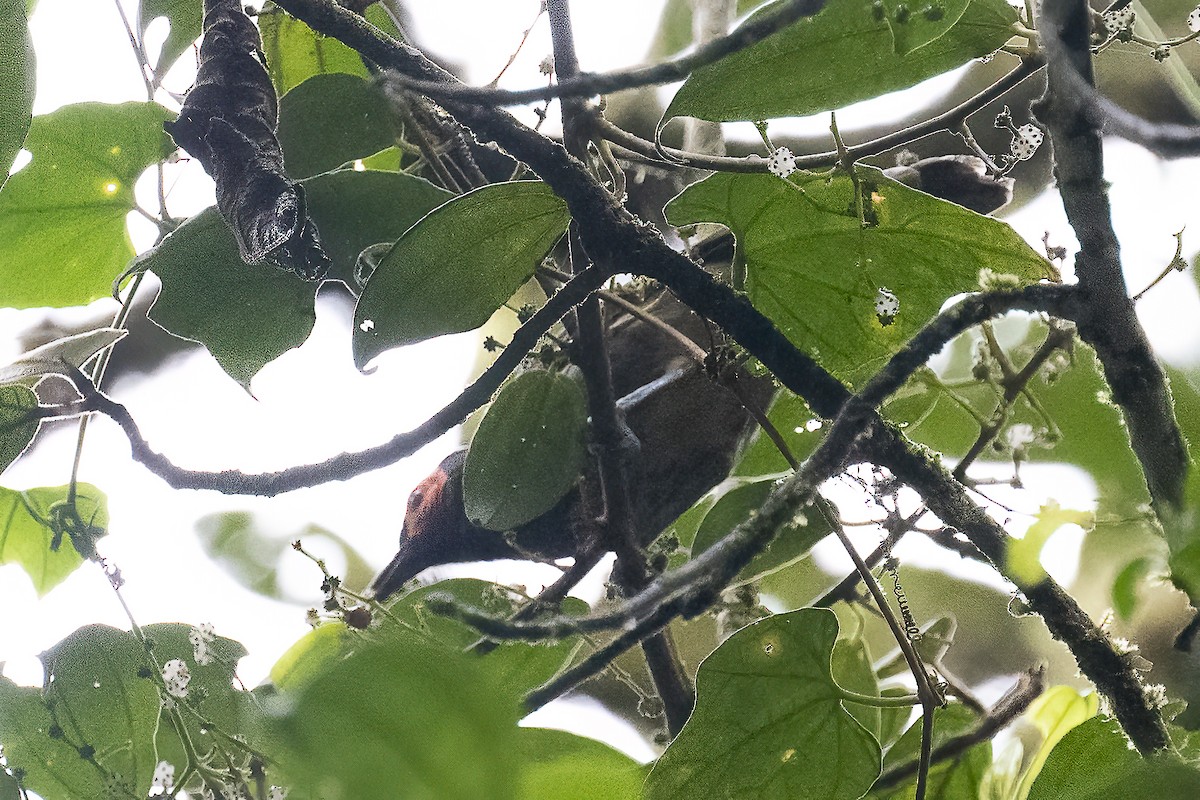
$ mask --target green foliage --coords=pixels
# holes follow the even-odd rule
[[[853,378],[875,368],[932,318],[950,295],[979,288],[980,270],[987,268],[1033,282],[1044,275],[1045,263],[1009,226],[889,180],[872,168],[858,168],[866,225],[856,213],[854,186],[849,177],[803,178],[795,183],[769,175],[719,173],[691,186],[667,205],[666,214],[675,226],[716,221],[732,229],[747,267],[747,292],[755,306],[774,321],[788,337],[840,378]],[[900,310],[891,324],[882,324],[873,307],[880,288],[887,288],[899,298]]]
[[[543,800],[548,797],[557,800],[634,800],[640,797],[645,771],[637,762],[601,743],[555,730],[520,728],[518,742],[524,763],[517,797],[521,800]]]
[[[649,53],[651,58],[662,59],[673,55],[693,44],[694,37],[692,0],[667,0],[663,7],[657,31]],[[761,4],[763,0],[737,0],[736,14],[740,15]]]
[[[656,763],[646,785],[648,800],[708,796],[744,798],[748,800],[826,798],[859,798],[879,775],[881,759],[879,744],[842,706],[843,692],[831,674],[830,660],[838,630],[836,618],[827,610],[805,609],[770,617],[738,631],[700,665],[697,680],[697,705],[689,722]]]
[[[468,519],[482,527],[500,532],[515,528],[547,512],[576,484],[586,456],[587,404],[581,378],[576,374],[534,369],[519,374],[503,386],[479,425],[467,455],[463,478],[463,502]]]
[[[1094,693],[1084,695],[1070,687],[1056,686],[1046,691],[1030,705],[1026,715],[1041,735],[1041,741],[1026,763],[1019,790],[1021,795],[1026,795],[1035,778],[1039,775],[1043,765],[1062,738],[1074,728],[1094,716],[1097,712],[1099,699]]]
[[[6,243],[0,254],[0,303],[14,308],[81,305],[109,294],[114,279],[134,254],[125,226],[125,217],[135,208],[134,185],[139,175],[174,149],[161,124],[174,115],[155,103],[128,103],[117,105],[85,103],[65,107],[34,119],[24,146],[32,153],[32,162],[11,178],[0,194],[0,240]],[[49,271],[55,279],[45,279]]]
[[[1005,575],[1021,587],[1031,587],[1045,578],[1047,574],[1040,564],[1040,555],[1046,543],[1063,525],[1074,524],[1086,530],[1091,530],[1095,520],[1093,513],[1060,508],[1057,502],[1051,501],[1039,510],[1036,521],[1029,527],[1022,539],[1009,541],[1006,557]]]
[[[541,259],[564,232],[569,218],[565,203],[542,182],[514,182],[488,185],[445,203],[402,236],[372,274],[355,309],[353,343],[355,363],[361,370],[374,357],[387,350],[445,334],[466,331],[479,327],[530,278]]]
[[[37,395],[29,388],[19,385],[0,385],[0,472],[6,469],[26,448],[33,439],[38,429],[38,420],[29,418],[30,412],[38,407]]]
[[[202,29],[202,0],[140,0],[138,19],[139,36],[143,39],[148,28],[155,19],[166,17],[170,26],[169,31],[160,51],[155,68],[158,74],[165,75],[167,71],[196,41],[200,37]]]
[[[0,384],[21,383],[32,385],[41,377],[47,375],[69,375],[70,367],[79,368],[99,352],[115,343],[126,335],[126,331],[113,328],[100,328],[95,330],[60,338],[32,350],[0,369]]]
[[[746,480],[730,479],[715,490],[716,499],[703,515],[691,545],[692,556],[698,555],[711,547],[759,508],[781,476],[759,480]],[[832,531],[825,519],[814,507],[781,530],[771,544],[744,568],[737,579],[738,583],[752,582],[796,560],[809,552],[813,546]]]
[[[160,695],[154,682],[137,674],[147,666],[147,652],[132,634],[102,625],[91,625],[77,630],[42,655],[48,678],[41,697],[51,722],[62,730],[62,741],[75,748],[88,748],[95,754],[93,758],[73,757],[36,765],[61,783],[76,776],[76,761],[90,761],[85,770],[126,787],[130,792],[149,787],[155,765],[154,728],[160,709]],[[101,792],[68,795],[79,800],[103,796]],[[22,764],[13,757],[6,737],[5,748],[11,763]],[[28,781],[29,787],[41,792],[40,782]],[[55,738],[52,731],[42,731],[40,735]]]
[[[0,487],[0,563],[19,563],[30,577],[39,597],[59,584],[81,564],[83,559],[71,538],[53,529],[54,509],[67,501],[68,486],[36,488],[20,491]],[[108,526],[108,516],[105,495],[94,486],[82,483],[77,485],[76,510],[83,523],[93,527],[100,533]],[[80,543],[90,548],[92,542]]]
[[[358,76],[342,73],[315,75],[289,91],[279,101],[279,137],[288,174],[294,178],[306,178],[378,152],[394,144],[397,133],[393,124],[394,114],[381,92]]]
[[[278,95],[283,96],[315,75],[342,73],[368,78],[369,74],[358,54],[339,41],[319,35],[304,23],[283,12],[272,3],[268,2],[257,17],[263,48],[271,78]]]
[[[9,170],[22,146],[30,126],[35,86],[35,57],[27,25],[27,10],[21,0],[0,0],[0,189],[5,185]]]
[[[204,344],[228,374],[247,389],[254,375],[266,364],[307,340],[315,321],[314,298],[317,286],[268,265],[246,265],[240,258],[234,237],[213,207],[194,216],[135,263],[134,269],[153,271],[164,284],[150,312],[151,319],[171,333]],[[330,276],[350,280],[358,253],[369,244],[394,237],[446,195],[421,179],[392,173],[349,171],[322,174],[303,183],[308,193],[308,211],[322,233],[325,249],[334,262]]]
[[[1128,741],[1115,722],[1094,716],[1067,733],[1048,755],[1029,791],[1028,800],[1107,800],[1112,797],[1133,796],[1166,800],[1191,800],[1200,794],[1200,772],[1193,764],[1187,763],[1176,753],[1168,752],[1144,758],[1128,746]]]
[[[901,54],[899,44],[912,45],[924,36],[895,41],[888,21],[874,17],[870,3],[859,0],[829,0],[818,14],[693,73],[676,94],[664,115],[664,121],[676,116],[689,116],[716,121],[754,120],[803,115],[835,109],[891,91],[905,88],[995,51],[1011,37],[1017,12],[1003,0],[973,0],[952,27],[926,46]],[[954,17],[951,8],[947,8],[946,17]]]

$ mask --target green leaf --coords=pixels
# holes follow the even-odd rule
[[[28,352],[9,364],[0,368],[0,383],[32,383],[42,376],[50,374],[68,375],[67,365],[78,368],[98,353],[117,342],[127,334],[127,330],[112,328],[100,328],[94,330],[57,339]]]
[[[246,265],[240,258],[233,235],[213,207],[194,216],[135,263],[135,269],[155,272],[163,286],[149,313],[151,320],[175,335],[203,343],[229,375],[247,389],[253,376],[266,364],[307,340],[315,320],[314,301],[317,286],[268,265]],[[330,276],[350,280],[358,253],[369,244],[394,238],[447,194],[422,180],[393,173],[344,171],[324,174],[305,181],[309,213],[320,229],[325,250],[334,261]]]
[[[38,488],[18,491],[0,487],[0,563],[19,563],[30,577],[39,596],[45,594],[60,583],[82,563],[83,559],[69,537],[64,537],[56,550],[50,549],[55,535],[48,525],[51,515],[51,507],[66,500],[68,486]],[[76,508],[83,521],[101,529],[107,529],[108,517],[105,495],[92,485],[81,483],[77,485]]]
[[[474,800],[486,786],[489,797],[501,800],[515,799],[519,765],[516,703],[508,703],[484,659],[416,636],[396,637],[368,643],[308,680],[299,690],[282,693],[271,720],[273,732],[283,747],[280,758],[295,785],[318,788],[322,795],[377,800],[395,798],[399,786],[406,800]]]
[[[886,179],[877,169],[859,167],[858,174],[869,224],[863,227],[854,209],[854,189],[849,177],[802,179],[799,185],[765,174],[716,174],[689,187],[665,207],[668,219],[674,226],[714,221],[730,227],[746,260],[748,296],[794,343],[818,357],[825,367],[843,379],[865,374],[893,353],[938,312],[948,296],[979,289],[979,271],[986,268],[1034,282],[1044,275],[1045,262],[1009,226]],[[893,292],[901,305],[892,323],[884,325],[876,315],[874,303],[881,287]]]
[[[731,479],[718,487],[718,498],[705,515],[697,530],[692,547],[693,557],[707,550],[760,508],[780,476],[771,476],[764,480]],[[783,528],[769,546],[752,560],[738,575],[737,582],[742,583],[754,581],[789,564],[806,554],[831,531],[823,516],[814,509],[810,509],[803,515],[799,515],[787,526]]]
[[[1167,520],[1163,526],[1169,548],[1169,563],[1172,581],[1176,587],[1186,592],[1193,606],[1200,604],[1200,471],[1194,464],[1188,475],[1183,512]],[[1168,370],[1177,421],[1186,440],[1190,442],[1190,453],[1193,459],[1197,457],[1200,444],[1200,387],[1185,374],[1176,370]]]
[[[565,231],[569,217],[565,203],[540,182],[513,182],[488,185],[449,201],[424,218],[400,238],[369,279],[356,308],[353,341],[355,363],[361,370],[370,360],[386,350],[446,334],[471,330],[480,326],[532,276],[540,260]]]
[[[91,800],[104,796],[104,779],[96,765],[81,758],[76,747],[61,736],[52,737],[50,733],[57,723],[43,701],[41,689],[18,686],[0,675],[0,743],[3,747],[8,768],[22,770],[22,782],[25,787],[53,800]]]
[[[280,98],[278,138],[283,151],[286,170],[293,178],[304,178],[334,169],[356,159],[370,156],[394,144],[397,134],[394,123],[394,114],[382,92],[358,76],[346,74],[325,74],[313,76]]]
[[[241,733],[241,723],[253,698],[248,692],[233,688],[237,663],[248,652],[240,642],[216,635],[205,647],[212,661],[203,665],[196,659],[196,647],[190,639],[194,629],[191,625],[176,623],[160,623],[143,626],[142,631],[151,649],[154,662],[158,668],[172,659],[186,661],[191,677],[188,686],[189,700],[204,717],[204,725],[191,714],[181,714],[190,737],[199,752],[207,752],[226,743],[213,728],[225,733]],[[186,751],[173,725],[161,724],[156,738],[157,758],[178,765],[186,763]]]
[[[159,54],[155,68],[156,73],[161,76],[165,74],[181,55],[191,47],[201,35],[203,10],[202,0],[141,0],[138,19],[140,38],[144,41],[146,31],[151,23],[157,18],[164,17],[169,21],[170,29]]]
[[[88,625],[77,630],[42,654],[48,679],[44,692],[52,719],[60,726],[68,743],[94,748],[96,762],[133,791],[149,787],[157,760],[153,741],[160,709],[160,697],[156,684],[150,679],[139,677],[137,672],[147,667],[147,652],[131,633],[102,625]]]
[[[27,24],[27,10],[22,0],[0,0],[0,189],[4,186],[8,178],[8,173],[22,147],[31,123],[32,107],[36,82],[35,55]]]
[[[903,56],[940,38],[952,29],[969,7],[971,0],[934,0],[934,2],[909,4],[901,0],[881,0],[885,11],[885,19],[891,32],[895,53]]]
[[[1114,580],[1111,592],[1114,611],[1121,620],[1130,621],[1138,605],[1138,587],[1150,571],[1152,564],[1151,559],[1143,557],[1132,560],[1122,568]]]
[[[468,450],[463,475],[463,500],[466,516],[475,524],[494,531],[508,531],[536,518],[550,509],[577,483],[586,453],[587,403],[581,379],[575,375],[536,369],[520,373],[504,385],[483,418]]]
[[[308,683],[322,674],[337,659],[344,654],[351,639],[349,627],[340,621],[330,621],[319,625],[292,644],[271,668],[269,676],[276,688],[285,692],[295,692],[300,690]]]
[[[840,638],[835,642],[831,659],[832,674],[836,682],[845,689],[864,695],[874,697],[880,696],[879,682],[873,666],[870,650],[866,639],[856,636],[852,638]],[[847,703],[844,708],[878,741],[882,731],[882,708],[855,703]]]
[[[783,438],[795,458],[802,460],[808,456],[820,442],[823,436],[823,422],[812,412],[801,398],[784,388],[777,393],[768,412],[768,418]],[[790,466],[773,441],[761,429],[756,432],[732,472],[736,477],[765,477],[788,471]]]
[[[805,609],[764,619],[737,632],[700,664],[697,680],[697,706],[686,726],[657,762],[646,784],[647,800],[672,798],[729,797],[750,800],[822,798],[826,800],[861,797],[879,775],[881,759],[878,742],[842,707],[842,691],[830,673],[830,659],[839,627],[833,612],[822,609]]]
[[[0,800],[23,800],[20,787],[15,778],[7,772],[0,770]],[[3,697],[3,690],[0,690],[0,697]]]
[[[1057,501],[1050,500],[1040,508],[1035,521],[1027,530],[1023,538],[1010,540],[1007,547],[1005,575],[1021,587],[1029,587],[1038,583],[1047,576],[1040,562],[1041,551],[1052,535],[1064,525],[1075,524],[1086,531],[1091,529],[1096,521],[1094,513],[1060,508]]]
[[[112,281],[134,254],[126,229],[125,216],[135,208],[134,183],[146,168],[169,155],[173,147],[161,124],[175,115],[155,103],[100,104],[86,103],[69,106],[34,118],[25,146],[32,154],[32,162],[10,179],[0,196],[0,274],[0,304],[16,308],[81,305],[110,294]]]
[[[871,4],[862,0],[829,0],[817,15],[800,21],[750,47],[693,72],[673,98],[663,119],[684,115],[716,121],[756,120],[811,114],[835,109],[915,84],[995,51],[1011,37],[1017,12],[1003,0],[973,0],[956,24],[940,38],[907,54],[898,54],[888,22],[873,15]]]
[[[1157,800],[1192,800],[1200,795],[1200,770],[1183,762],[1175,753],[1167,752],[1144,758],[1128,746],[1128,741],[1116,722],[1096,717],[1084,722],[1065,735],[1049,755],[1029,790],[1028,800],[1108,800],[1115,797],[1153,798]]]
[[[1025,715],[1042,735],[1042,741],[1028,762],[1020,783],[1019,796],[1027,796],[1031,786],[1051,753],[1063,737],[1073,729],[1096,715],[1099,703],[1096,693],[1083,695],[1069,686],[1055,686],[1045,692],[1031,704]]]
[[[38,429],[39,421],[29,417],[30,412],[38,407],[38,398],[31,389],[20,385],[0,385],[0,473],[15,461],[32,441]]]
[[[520,789],[517,796],[521,800],[633,800],[639,798],[646,769],[634,760],[599,742],[557,730],[522,727],[519,732],[519,744],[522,756]]]
[[[315,75],[342,73],[368,78],[369,74],[358,54],[338,40],[317,34],[303,22],[285,13],[273,3],[267,2],[257,18],[269,72],[278,95],[282,96]]]

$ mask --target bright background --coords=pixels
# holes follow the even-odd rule
[[[387,562],[394,549],[406,493],[459,441],[454,431],[405,462],[358,478],[270,499],[224,497],[210,492],[175,491],[129,459],[126,441],[115,426],[100,418],[89,429],[81,476],[109,494],[112,532],[99,547],[124,572],[126,598],[140,624],[161,621],[212,622],[219,633],[242,641],[250,651],[239,671],[249,686],[261,682],[278,656],[307,630],[303,610],[320,602],[319,571],[299,555],[287,554],[280,578],[296,603],[275,602],[242,588],[206,557],[192,533],[197,519],[220,510],[251,510],[269,530],[292,537],[319,525],[350,541],[376,568]],[[224,374],[205,350],[188,350],[151,376],[127,376],[111,387],[117,399],[128,405],[152,445],[183,466],[212,469],[270,470],[368,446],[418,424],[458,393],[479,351],[472,333],[440,339],[383,356],[369,376],[354,370],[348,345],[352,310],[344,300],[321,294],[316,327],[309,342],[266,367],[253,382],[251,397]],[[41,0],[30,22],[38,59],[37,115],[74,102],[145,100],[144,89],[114,3],[101,0]],[[1113,140],[1106,145],[1116,225],[1132,286],[1139,289],[1163,268],[1174,252],[1174,233],[1186,225],[1200,233],[1194,187],[1200,184],[1200,159],[1160,162],[1135,145]],[[125,628],[129,623],[99,570],[88,564],[40,600],[19,566],[0,567],[0,656],[5,675],[24,684],[41,684],[39,653],[82,624],[99,622]],[[426,0],[410,3],[416,40],[462,68],[468,81],[485,84],[503,66],[538,10],[536,0]],[[575,26],[583,69],[601,71],[639,63],[648,51],[662,5],[652,0],[574,2]],[[1139,303],[1139,313],[1160,356],[1178,366],[1196,366],[1200,352],[1195,282],[1177,274]],[[1049,496],[1072,508],[1094,507],[1094,486],[1084,472],[1029,464],[1023,470],[1028,490],[997,495],[1018,510],[1011,528],[1018,530]],[[36,450],[5,474],[5,485],[17,488],[66,483],[75,443],[75,427],[60,426],[40,436]],[[838,112],[844,134],[886,120],[947,93],[957,78],[944,76],[908,91]],[[18,335],[36,325],[110,316],[117,306],[107,299],[82,310],[0,310],[0,362],[16,355]],[[1047,191],[1006,217],[1037,248],[1047,230],[1053,242],[1073,250],[1074,240],[1055,192]],[[212,184],[194,162],[168,169],[169,205],[174,216],[187,216],[212,202]],[[538,65],[551,49],[544,15],[504,81],[513,88],[541,84]],[[1060,581],[1072,578],[1081,532],[1056,535],[1043,559]],[[470,574],[511,579],[533,586],[549,572],[509,566],[471,568]],[[829,123],[824,116],[772,124],[772,132],[818,135]],[[180,93],[191,83],[195,62],[186,54],[165,84]],[[306,533],[305,545],[330,559],[333,572],[342,569],[338,549]],[[941,555],[912,536],[904,557],[935,564]],[[129,226],[139,251],[153,243],[154,231],[132,213]],[[154,208],[152,175],[137,187],[144,207]],[[167,31],[162,19],[150,30],[151,50]],[[754,140],[752,127],[729,126],[729,135]],[[650,748],[626,738],[624,747],[649,758]],[[968,577],[1000,585],[994,575],[980,568]],[[822,562],[841,565],[838,553],[820,548]],[[596,597],[601,583],[594,580],[582,593]],[[124,2],[130,20],[136,19],[136,2]]]

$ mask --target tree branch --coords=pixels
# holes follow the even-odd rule
[[[1080,337],[1096,350],[1114,399],[1123,412],[1133,450],[1141,463],[1154,508],[1160,519],[1168,519],[1181,509],[1189,458],[1174,416],[1172,399],[1163,373],[1150,348],[1130,301],[1121,266],[1119,243],[1113,230],[1103,167],[1100,129],[1084,111],[1072,86],[1093,86],[1090,46],[1090,10],[1085,0],[1065,0],[1041,5],[1040,29],[1048,61],[1046,94],[1034,105],[1034,113],[1047,125],[1054,150],[1055,172],[1066,213],[1082,247],[1076,258],[1076,271],[1082,296],[1081,313],[1077,320]]]
[[[683,80],[694,71],[759,42],[802,18],[814,15],[824,7],[824,0],[787,0],[770,13],[760,15],[748,21],[730,33],[700,46],[690,54],[654,65],[607,73],[560,74],[561,79],[557,84],[516,91],[448,84],[442,81],[405,73],[399,80],[406,88],[426,94],[439,100],[495,106],[513,105],[559,98],[581,98],[646,86],[659,85]]]
[[[473,411],[483,406],[552,325],[605,282],[611,276],[599,267],[591,267],[576,276],[555,294],[518,330],[493,364],[456,398],[419,426],[408,432],[399,434],[384,444],[361,451],[344,453],[320,463],[291,467],[277,472],[248,474],[237,470],[210,472],[180,467],[151,447],[126,408],[86,383],[77,387],[84,393],[88,410],[102,412],[117,422],[130,442],[132,457],[175,488],[212,490],[228,494],[271,496],[336,480],[345,480],[396,462],[412,454],[463,420]]]

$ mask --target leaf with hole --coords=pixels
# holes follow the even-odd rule
[[[907,53],[898,52],[897,44],[909,45],[903,35],[898,43],[884,15],[875,16],[870,3],[859,0],[828,0],[817,15],[800,21],[758,43],[693,72],[673,98],[660,124],[678,115],[717,121],[756,120],[805,115],[841,108],[858,101],[908,87],[994,52],[1012,36],[1017,12],[1004,0],[973,0],[951,28],[932,41]],[[949,7],[943,19],[954,15]],[[763,7],[761,14],[779,4]]]
[[[716,174],[691,186],[666,206],[667,219],[676,226],[715,221],[731,228],[746,264],[748,296],[794,343],[811,354],[839,378],[853,380],[869,374],[939,312],[947,298],[977,289],[982,268],[1015,275],[1023,282],[1034,282],[1045,275],[1045,261],[1008,225],[922,193],[884,177],[877,169],[857,168],[865,225],[857,214],[854,184],[849,177],[806,178],[794,183],[764,174]],[[885,324],[877,315],[874,301],[883,287],[899,298],[899,313]]]
[[[670,800],[701,797],[735,797],[747,800],[766,800],[819,797],[828,800],[860,798],[880,774],[881,756],[879,743],[843,706],[844,691],[831,674],[831,657],[839,626],[832,611],[809,608],[770,617],[736,632],[701,663],[697,677],[697,705],[685,727],[656,763],[646,783],[646,800]]]
[[[32,162],[9,179],[0,197],[0,305],[19,308],[82,305],[110,294],[112,281],[135,254],[126,229],[126,217],[135,207],[134,184],[145,169],[169,155],[174,148],[161,125],[173,115],[160,105],[149,103],[100,104],[84,103],[65,107],[34,118],[24,147],[32,153]]]
[[[190,49],[201,35],[202,29],[202,3],[198,0],[141,0],[139,7],[138,22],[140,37],[144,42],[146,31],[155,19],[164,18],[169,22],[169,31],[158,55],[155,70],[157,75],[164,76],[184,52]]]
[[[579,375],[534,369],[515,376],[503,386],[478,427],[467,455],[463,477],[463,502],[468,519],[475,524],[494,531],[508,531],[536,518],[552,508],[577,483],[586,453],[587,404]]]
[[[480,326],[532,276],[541,259],[564,233],[569,219],[566,204],[541,182],[494,183],[458,197],[437,208],[402,236],[371,276],[355,310],[353,341],[355,363],[361,370],[374,357],[387,350],[446,334],[471,330]]]

